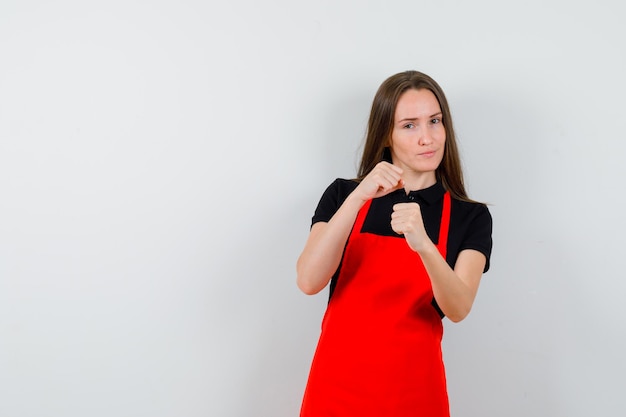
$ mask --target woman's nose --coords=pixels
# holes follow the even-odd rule
[[[418,141],[419,145],[428,145],[433,142],[432,141],[432,137],[428,131],[428,129],[422,129],[419,134]]]

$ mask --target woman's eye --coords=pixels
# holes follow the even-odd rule
[[[407,124],[404,127],[404,128],[409,129],[415,128],[414,127],[415,125],[411,123]]]
[[[437,124],[441,122],[441,119],[439,118],[433,118],[432,120],[431,118],[431,123],[433,124]]]

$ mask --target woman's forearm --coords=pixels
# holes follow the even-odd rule
[[[441,255],[433,243],[419,253],[423,263],[430,277],[434,296],[440,308],[451,321],[458,322],[464,319],[469,313],[472,307],[486,260],[482,253],[472,250],[465,250],[460,253],[454,270],[450,267]]]
[[[305,294],[315,294],[322,290],[328,283],[338,267],[347,241],[359,210],[365,202],[351,194],[340,207],[328,223],[322,222],[316,223],[312,228],[304,248],[296,264],[297,276],[297,285]]]

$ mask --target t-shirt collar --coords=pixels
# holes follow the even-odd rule
[[[442,198],[445,193],[445,189],[441,181],[437,181],[435,184],[422,190],[410,191],[408,195],[413,196],[429,205],[431,205],[437,202]]]

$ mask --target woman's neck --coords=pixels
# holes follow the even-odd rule
[[[410,191],[416,191],[424,189],[429,187],[437,183],[435,172],[425,172],[423,173],[412,173],[412,175],[403,176],[405,193],[406,191],[407,195]]]

